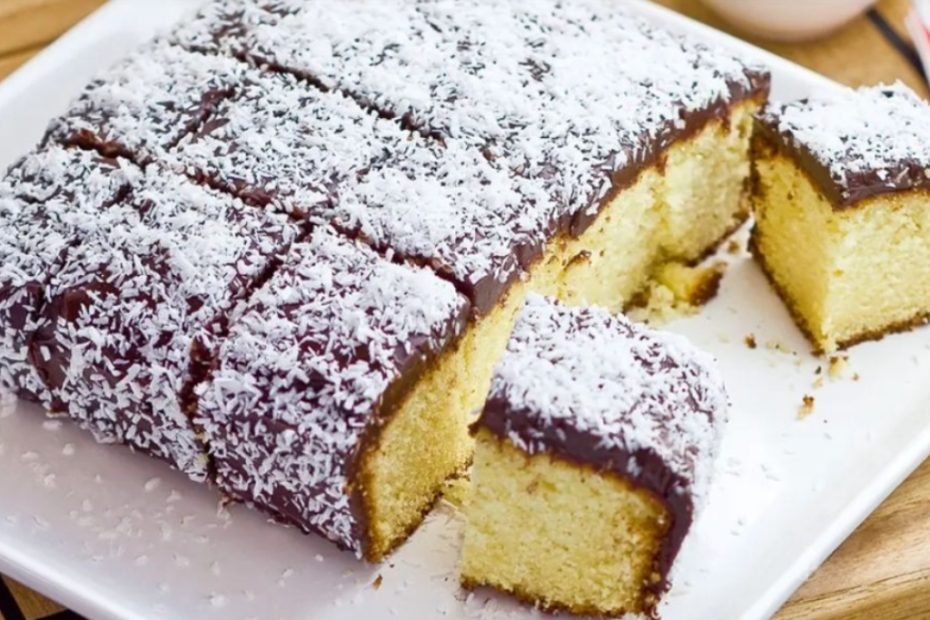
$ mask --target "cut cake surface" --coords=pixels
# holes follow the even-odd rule
[[[930,314],[930,247],[926,234],[930,216],[930,107],[902,85],[872,87],[769,107],[758,118],[754,140],[754,200],[756,223],[751,244],[755,255],[816,350],[828,352],[923,323]]]
[[[714,360],[677,336],[659,333],[597,308],[575,309],[532,295],[520,314],[506,352],[495,370],[490,395],[476,427],[479,438],[463,555],[463,580],[466,585],[491,585],[530,599],[546,608],[562,608],[581,613],[609,614],[650,612],[668,585],[667,576],[681,543],[707,493],[727,405],[725,390]],[[595,523],[576,506],[583,505],[608,523]],[[519,505],[537,506],[526,514]]]

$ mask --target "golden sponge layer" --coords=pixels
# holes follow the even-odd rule
[[[634,488],[624,479],[542,453],[532,457],[487,430],[480,430],[472,475],[473,489],[466,505],[468,524],[462,549],[461,580],[468,588],[488,584],[547,610],[563,609],[577,614],[610,615],[644,612],[655,604],[645,587],[660,578],[652,573],[653,562],[670,522],[665,507],[647,492]]]
[[[772,147],[760,137],[755,140],[756,148],[754,204],[756,212],[756,224],[752,238],[753,250],[773,284],[791,310],[796,321],[818,351],[829,352],[924,322],[930,313],[930,244],[926,242],[930,229],[930,196],[925,192],[905,192],[877,196],[848,208],[836,209],[792,159]]]
[[[594,304],[621,311],[665,262],[695,260],[711,250],[747,217],[745,188],[749,170],[749,138],[753,115],[761,103],[749,100],[732,108],[728,118],[711,122],[695,135],[670,147],[659,164],[643,171],[634,183],[605,204],[594,223],[578,238],[561,237],[553,239],[526,279],[515,284],[493,311],[471,324],[455,348],[445,353],[415,387],[386,423],[364,457],[359,480],[367,523],[366,533],[372,545],[369,560],[380,560],[415,529],[440,492],[444,480],[461,472],[471,458],[474,443],[467,428],[484,403],[494,366],[504,351],[518,311],[530,291],[552,296],[571,304]]]

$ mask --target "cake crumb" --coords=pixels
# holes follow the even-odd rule
[[[848,355],[838,355],[829,357],[829,366],[828,373],[831,379],[838,379],[846,376],[848,369],[848,362],[849,358]]]
[[[376,590],[380,589],[382,585],[383,581],[383,576],[379,573],[372,583],[372,587]]]
[[[860,379],[860,374],[857,372],[853,374],[852,379],[854,381],[858,382]]]
[[[776,351],[788,354],[795,354],[795,352],[791,350],[787,347],[778,341],[771,340],[766,342],[765,347],[772,351]]]
[[[675,319],[694,315],[707,303],[717,295],[726,265],[721,261],[710,265],[690,266],[676,262],[670,262],[659,268],[649,286],[632,301],[629,316],[634,320],[653,325],[663,325]]]
[[[737,255],[743,251],[743,245],[738,241],[732,238],[727,245],[727,252],[732,255]]]
[[[802,399],[802,403],[798,411],[797,416],[799,420],[803,419],[809,416],[814,411],[815,399],[814,397],[808,394],[805,394]]]
[[[464,506],[470,491],[470,475],[467,473],[451,478],[444,483],[441,491],[443,499],[449,504],[455,508],[460,509]]]
[[[750,349],[756,349],[758,346],[758,344],[754,334],[750,333],[744,338],[746,346]]]

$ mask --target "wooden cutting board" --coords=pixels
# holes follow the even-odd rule
[[[777,620],[907,620],[930,617],[930,464],[929,460],[886,500],[876,512],[819,568],[777,615]],[[754,43],[844,83],[855,85],[902,80],[926,97],[930,93],[908,50],[910,43],[903,26],[908,0],[882,0],[875,11],[858,19],[836,33],[815,42],[800,44],[773,44],[748,38]],[[0,79],[22,64],[81,18],[101,4],[104,0],[0,0]],[[75,617],[46,599],[4,578],[0,580],[0,620],[33,620],[52,616],[59,620]],[[654,0],[722,30],[730,30],[722,20],[694,0]]]

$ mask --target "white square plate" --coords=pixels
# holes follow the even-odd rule
[[[216,492],[190,482],[159,463],[119,447],[101,446],[67,423],[46,420],[41,412],[7,398],[0,410],[0,570],[92,618],[195,618],[332,619],[399,615],[404,618],[529,616],[533,613],[483,590],[467,597],[456,585],[456,549],[461,525],[451,509],[439,508],[412,540],[383,566],[366,566],[318,538],[267,523],[261,515],[240,506],[220,511]],[[928,329],[856,347],[849,363],[862,379],[829,381],[820,389],[813,388],[817,361],[751,260],[735,256],[719,297],[698,316],[670,325],[720,357],[734,403],[709,507],[697,522],[679,558],[676,583],[662,608],[665,619],[766,618],[894,487],[930,453]],[[47,123],[94,73],[191,9],[195,3],[183,0],[114,0],[0,86],[0,164],[5,165],[32,146]],[[776,98],[788,98],[836,86],[824,78],[657,7],[643,3],[642,10],[671,27],[723,44],[772,68]],[[796,415],[805,393],[816,396],[815,412],[802,421]],[[761,347],[750,351],[743,339],[753,332]],[[764,346],[773,341],[795,354]]]

